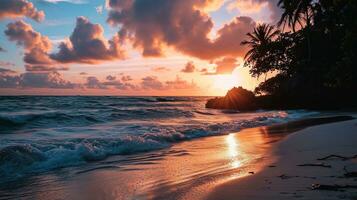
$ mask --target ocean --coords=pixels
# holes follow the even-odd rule
[[[101,161],[115,155],[128,155],[168,148],[178,142],[203,137],[226,134],[238,131],[245,128],[286,122],[317,114],[317,113],[304,110],[285,110],[246,112],[242,113],[238,111],[205,109],[205,103],[209,97],[152,97],[74,96],[63,97],[31,96],[19,96],[15,97],[0,97],[0,177],[0,184],[28,176],[32,176],[61,168],[76,166],[84,166],[90,163]]]

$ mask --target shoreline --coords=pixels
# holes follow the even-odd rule
[[[337,155],[351,157],[357,154],[356,143],[357,145],[357,119],[348,121],[337,122],[309,127],[295,132],[289,135],[275,146],[271,156],[277,157],[277,160],[257,173],[241,178],[232,180],[217,186],[204,198],[208,200],[253,199],[342,199],[353,199],[357,197],[357,190],[348,188],[339,189],[333,188],[326,188],[325,186],[356,186],[356,177],[343,177],[348,172],[357,172],[357,164],[356,159],[342,160],[344,159],[334,158],[323,160],[317,160],[330,155]],[[312,186],[318,187],[313,191]],[[319,188],[317,184],[324,187]]]
[[[37,199],[45,199],[49,197],[71,199],[80,199],[85,196],[87,200],[100,198],[115,199],[205,199],[206,195],[229,182],[236,180],[242,180],[251,177],[250,172],[257,173],[276,160],[275,155],[271,156],[276,143],[295,131],[318,124],[330,123],[334,121],[349,120],[348,116],[325,115],[318,118],[307,118],[281,124],[248,128],[226,135],[206,137],[180,142],[167,149],[125,156],[113,156],[102,161],[90,163],[85,166],[64,168],[35,177],[26,178],[23,182],[34,183],[29,185],[21,183],[10,185],[8,189],[0,188],[9,198],[17,198],[19,194],[30,198],[36,196]],[[85,195],[80,197],[84,190]],[[50,190],[52,194],[47,194]]]

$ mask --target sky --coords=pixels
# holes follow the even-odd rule
[[[189,96],[215,96],[224,95],[231,87],[238,86],[253,90],[261,80],[250,76],[249,69],[243,66],[243,58],[247,50],[241,43],[249,32],[259,23],[275,23],[280,12],[276,5],[278,0],[30,0],[1,0],[0,9],[0,95],[82,95]]]

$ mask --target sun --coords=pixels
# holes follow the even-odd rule
[[[227,91],[235,86],[237,86],[239,83],[239,77],[236,75],[228,74],[226,75],[217,75],[214,77],[213,86],[214,89],[219,90],[226,92]]]

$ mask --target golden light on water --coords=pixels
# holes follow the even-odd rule
[[[230,166],[231,164],[232,168],[236,168],[240,167],[242,163],[241,162],[238,157],[239,153],[238,148],[239,150],[239,144],[237,140],[236,139],[234,134],[229,134],[226,138],[227,145],[228,149],[228,156],[230,157],[231,161]]]

